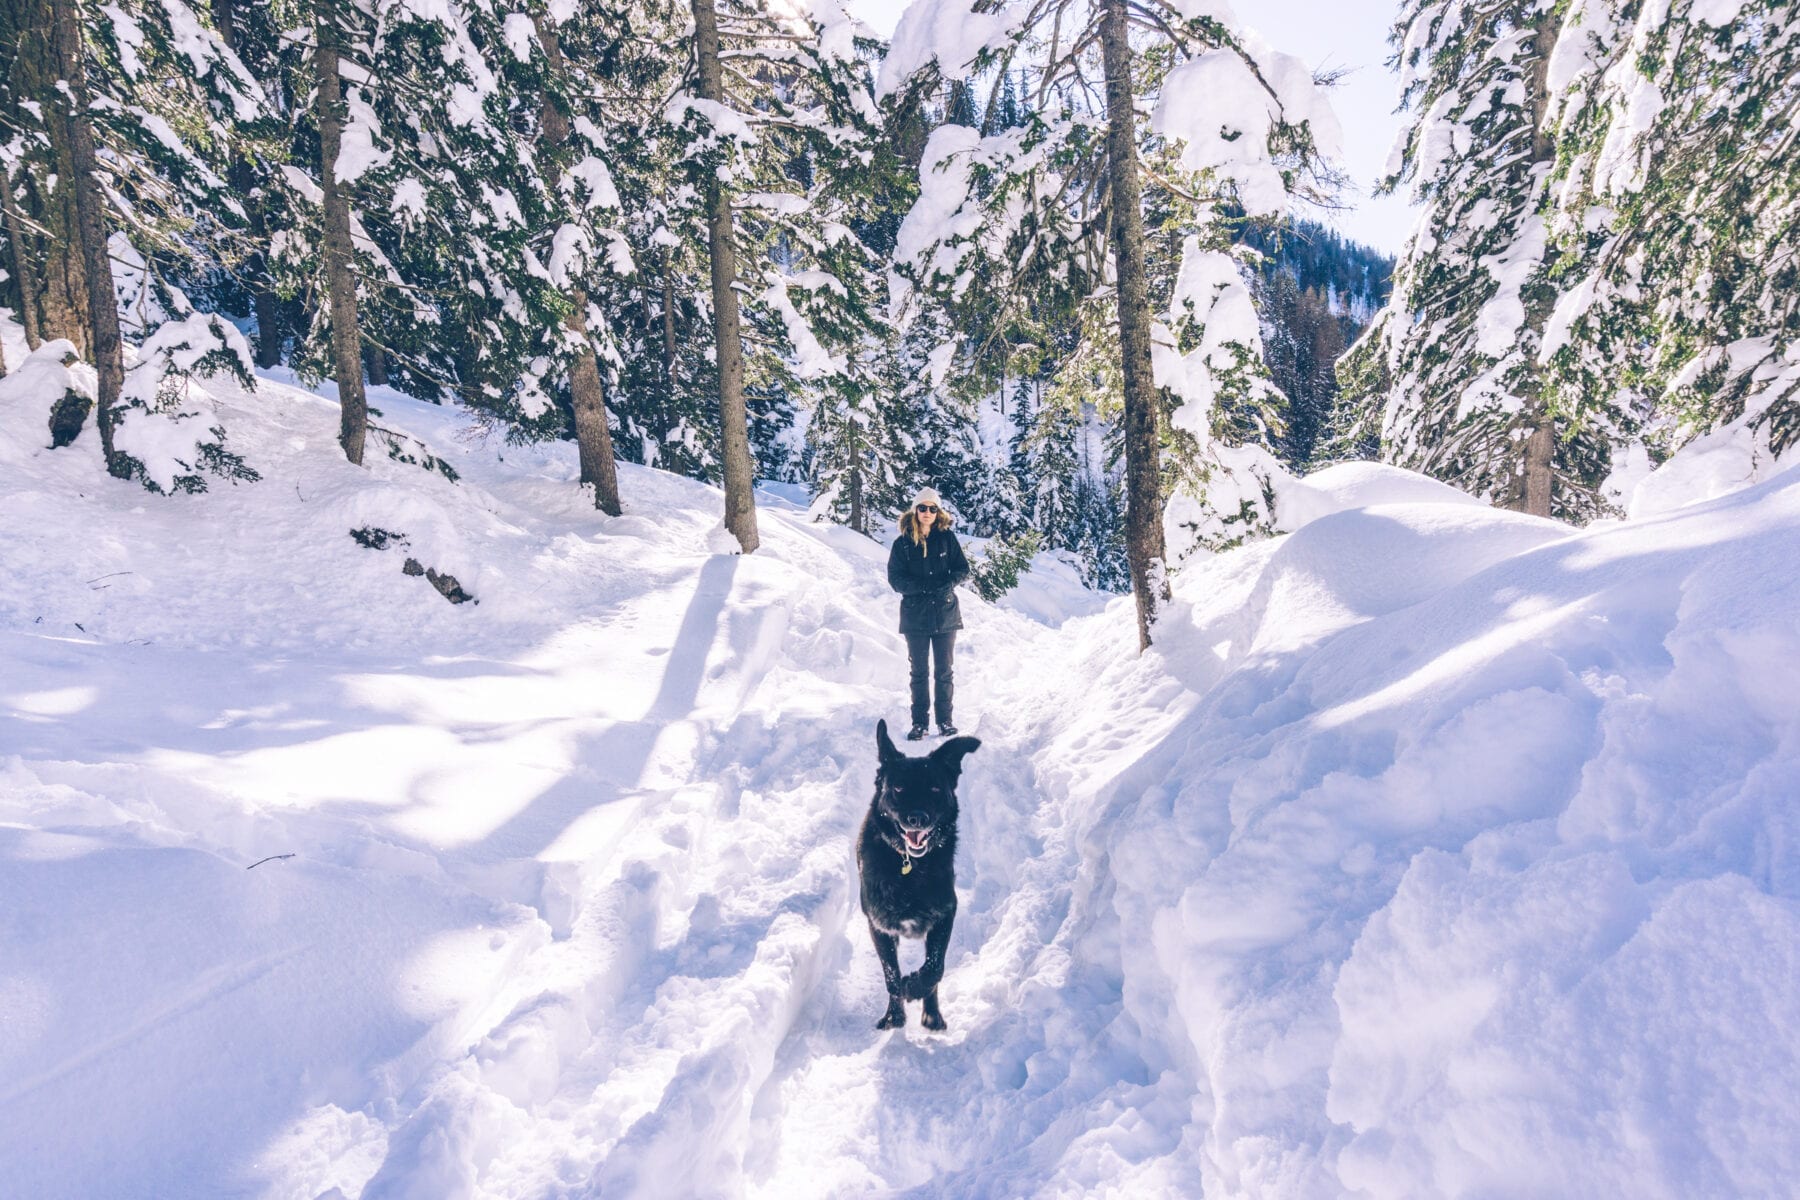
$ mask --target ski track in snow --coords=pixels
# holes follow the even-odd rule
[[[875,718],[902,719],[905,664],[878,546],[766,496],[758,555],[709,556],[717,493],[656,472],[625,468],[626,517],[584,509],[570,450],[470,443],[458,414],[378,392],[377,407],[464,474],[461,485],[376,454],[365,472],[331,458],[335,406],[271,379],[252,397],[220,391],[262,484],[163,500],[98,480],[92,431],[68,451],[36,451],[40,413],[0,398],[0,471],[11,478],[0,616],[0,1013],[0,1152],[21,1195],[532,1196],[1428,1195],[1451,1179],[1511,1192],[1752,1193],[1800,1167],[1779,1133],[1798,1093],[1790,980],[1797,880],[1780,782],[1799,766],[1791,687],[1766,664],[1794,661],[1800,634],[1761,614],[1800,607],[1800,568],[1755,576],[1800,525],[1800,484],[1781,481],[1682,515],[1582,534],[1464,502],[1434,483],[1351,470],[1334,485],[1360,505],[1184,574],[1154,653],[1136,657],[1128,601],[1052,628],[971,599],[958,657],[958,723],[983,740],[961,783],[960,911],[942,989],[948,1033],[874,1030],[885,996],[857,899],[852,843],[873,787]],[[1743,960],[1707,968],[1758,1003],[1690,1037],[1641,997],[1666,992],[1726,927]],[[398,566],[404,553],[457,575],[483,603],[455,609]],[[1710,705],[1709,751],[1677,763],[1662,749]],[[407,550],[364,551],[346,536],[365,523],[406,533]],[[1706,1074],[1715,1057],[1775,1101],[1763,1105]],[[1679,1077],[1652,1098],[1634,1078],[1663,1060]]]

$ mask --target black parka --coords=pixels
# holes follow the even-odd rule
[[[888,573],[889,584],[901,595],[899,630],[903,633],[942,633],[963,628],[959,604],[954,588],[970,576],[969,565],[955,534],[949,530],[933,528],[922,546],[904,533],[897,537],[890,550]]]

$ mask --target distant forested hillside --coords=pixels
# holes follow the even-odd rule
[[[1276,226],[1250,225],[1243,230],[1242,241],[1265,256],[1257,269],[1256,304],[1264,326],[1264,355],[1272,380],[1286,398],[1286,429],[1278,442],[1280,457],[1293,469],[1300,472],[1324,460],[1322,443],[1330,429],[1340,391],[1334,366],[1388,300],[1394,260],[1315,222],[1296,220]]]

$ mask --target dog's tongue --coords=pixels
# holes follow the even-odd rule
[[[929,836],[929,831],[916,832],[909,830],[903,830],[903,836],[909,850],[916,852],[923,851]]]

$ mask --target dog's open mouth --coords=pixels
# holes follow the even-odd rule
[[[904,828],[901,830],[907,851],[914,854],[921,854],[925,852],[931,833],[929,829],[916,831]]]

